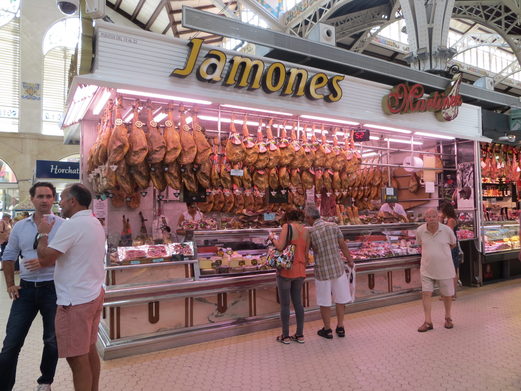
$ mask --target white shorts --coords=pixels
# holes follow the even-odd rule
[[[422,289],[423,292],[433,292],[434,290],[435,282],[437,282],[439,287],[440,295],[443,296],[453,296],[455,292],[454,291],[454,279],[452,278],[449,279],[435,280],[429,277],[421,275]]]
[[[327,307],[332,306],[332,298],[335,304],[346,304],[352,301],[347,276],[344,272],[341,276],[336,279],[330,280],[315,280],[316,298],[318,306]]]

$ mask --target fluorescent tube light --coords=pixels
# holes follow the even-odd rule
[[[419,145],[423,145],[423,143],[418,141],[408,140],[402,139],[388,138],[383,139],[386,141],[398,143],[408,144]]]
[[[367,157],[379,155],[378,154],[377,152],[366,152],[368,153],[364,153],[363,152],[362,157]]]
[[[415,136],[416,135],[435,138],[452,140],[456,138],[452,136],[450,136],[442,135],[423,132],[414,132]]]
[[[218,122],[219,118],[214,116],[200,115],[199,114],[198,119],[207,121]],[[231,119],[222,117],[221,116],[220,121],[223,123],[231,123]],[[247,121],[246,124],[252,126],[259,126],[259,123],[254,121]],[[242,125],[244,120],[240,119],[235,119],[233,123],[238,124]]]
[[[123,89],[117,89],[117,93],[136,96],[155,98],[167,100],[171,100],[189,103],[199,104],[204,105],[208,105],[212,104],[212,102],[204,100],[195,99],[175,96],[166,95],[160,94],[150,93],[142,91],[138,91]]]
[[[397,128],[396,128],[385,126],[374,124],[364,124],[363,126],[372,128],[377,129],[386,130],[401,133],[407,134],[411,134],[412,132],[413,131]]]
[[[111,92],[107,90],[105,90],[102,94],[100,98],[98,100],[92,111],[93,116],[94,115],[99,115],[101,112],[106,103],[111,96]]]
[[[350,121],[335,119],[331,118],[323,117],[308,115],[301,115],[300,118],[310,119],[313,120],[331,122],[349,125],[359,125],[359,122]]]
[[[294,114],[283,112],[281,112],[269,110],[255,108],[240,106],[235,105],[223,104],[222,107],[233,108],[237,109],[246,110],[257,112],[273,114],[278,115],[287,116],[291,116]]]
[[[375,140],[376,141],[380,140],[380,137],[374,136],[370,136],[370,138],[369,136],[370,140]]]
[[[161,112],[154,117],[154,121],[158,123],[159,122],[163,120],[163,119],[167,117],[167,114],[162,112]]]

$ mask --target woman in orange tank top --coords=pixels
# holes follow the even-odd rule
[[[304,310],[302,302],[302,288],[306,274],[306,266],[310,243],[308,231],[303,224],[304,215],[302,211],[298,210],[291,210],[286,212],[284,219],[286,222],[282,227],[281,233],[279,238],[275,240],[274,235],[270,234],[270,238],[276,248],[281,252],[286,246],[288,235],[288,226],[291,226],[291,235],[289,244],[295,245],[295,253],[293,263],[291,268],[287,270],[281,270],[277,272],[277,283],[279,299],[281,307],[280,313],[282,325],[282,334],[277,337],[277,341],[285,344],[289,344],[291,340],[295,341],[299,343],[304,343],[303,329],[304,323]],[[293,304],[295,311],[297,327],[296,332],[293,336],[289,337],[290,299]]]

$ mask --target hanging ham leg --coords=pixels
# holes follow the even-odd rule
[[[238,163],[243,161],[245,157],[245,150],[244,146],[236,129],[235,124],[235,117],[233,114],[231,118],[230,129],[230,134],[226,144],[225,151],[226,157],[229,162],[233,164]]]
[[[125,126],[121,117],[121,98],[119,98],[115,108],[115,116],[114,129],[112,130],[108,145],[108,163],[112,165],[116,165],[122,160],[123,160],[129,148],[128,132],[126,126]]]
[[[165,127],[163,132],[163,136],[165,141],[166,150],[163,162],[167,165],[171,164],[177,160],[181,153],[182,149],[181,140],[179,132],[175,125],[174,118],[173,109],[173,105],[169,103],[168,108],[168,118],[165,122]]]
[[[166,151],[166,145],[165,140],[163,136],[158,128],[156,123],[153,118],[153,111],[152,106],[150,100],[147,103],[147,118],[148,122],[147,124],[148,130],[147,134],[148,150],[148,155],[147,159],[150,164],[153,165],[161,163],[163,161]]]
[[[179,162],[175,161],[164,167],[164,175],[167,185],[171,188],[175,190],[181,190],[182,185],[182,181],[181,176]]]
[[[143,190],[148,188],[150,184],[150,171],[149,166],[147,162],[144,161],[136,165],[129,167],[129,172],[133,179],[139,189]]]
[[[196,146],[197,152],[195,159],[195,164],[202,164],[208,161],[212,152],[211,147],[208,141],[204,132],[206,130],[201,126],[197,116],[197,110],[194,109],[192,114],[193,126],[193,135]]]
[[[136,100],[133,106],[133,113],[134,113],[129,133],[129,149],[127,153],[125,158],[128,165],[132,166],[137,165],[143,162],[147,156],[148,152],[148,148],[147,139],[145,133],[142,128],[143,124],[139,119],[139,100]]]
[[[196,157],[197,149],[193,134],[189,126],[186,121],[186,117],[183,106],[180,106],[179,108],[181,128],[180,131],[180,137],[182,149],[178,159],[179,165],[185,165],[193,163]]]
[[[295,150],[289,139],[287,138],[286,123],[285,121],[281,127],[279,124],[280,136],[280,140],[278,145],[280,152],[280,157],[278,165],[281,166],[286,166],[291,163],[295,156]]]
[[[266,132],[268,143],[268,153],[269,161],[266,167],[271,169],[277,167],[279,164],[281,156],[281,153],[273,136],[271,126],[274,120],[270,119],[266,127]]]
[[[243,135],[243,143],[245,152],[244,165],[246,166],[250,166],[254,165],[258,158],[259,152],[259,146],[257,142],[256,144],[251,136],[250,136],[247,124],[247,117],[245,114],[243,121],[243,125],[242,129]]]
[[[268,148],[264,140],[263,136],[260,125],[257,132],[257,138],[256,145],[258,148],[258,154],[257,159],[254,164],[254,167],[258,170],[262,170],[266,168],[268,164],[269,160]]]

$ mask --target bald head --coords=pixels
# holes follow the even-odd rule
[[[426,223],[431,225],[433,224],[437,224],[439,221],[439,217],[438,212],[437,210],[433,208],[429,208],[425,213],[424,215]]]

